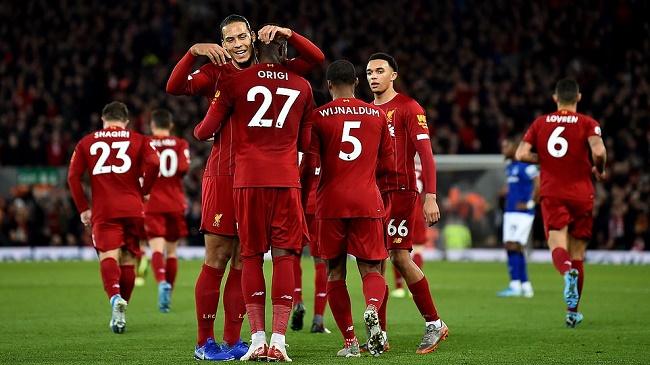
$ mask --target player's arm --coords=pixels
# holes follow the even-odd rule
[[[291,59],[286,62],[286,66],[291,70],[300,74],[305,74],[324,62],[325,57],[322,51],[313,43],[305,37],[290,29],[272,25],[267,25],[258,31],[258,35],[261,41],[267,42],[273,39],[277,36],[281,36],[287,38],[287,42],[297,51],[298,57]]]
[[[143,176],[142,185],[142,192],[143,196],[148,196],[155,182],[159,175],[159,165],[160,163],[159,156],[155,149],[147,140],[143,138],[143,145],[141,149],[143,154],[142,159],[142,172]]]
[[[166,92],[173,95],[201,95],[206,94],[212,91],[216,82],[211,75],[212,74],[205,65],[193,73],[192,70],[197,55],[207,55],[213,63],[217,63],[213,59],[219,55],[217,59],[221,60],[223,56],[215,51],[213,46],[219,47],[227,56],[227,52],[218,45],[214,44],[196,44],[185,54],[174,68],[168,80],[166,87]],[[192,51],[199,45],[198,51]]]
[[[303,111],[302,118],[300,125],[298,147],[299,152],[308,152],[310,149],[310,145],[312,134],[312,124],[316,117],[314,110],[314,103],[312,91],[311,87],[309,87],[308,99],[306,103]]]
[[[183,140],[182,141],[179,149],[182,155],[179,159],[177,171],[177,176],[182,177],[188,172],[191,161],[190,156],[190,151],[189,146],[187,141]]]
[[[201,141],[205,141],[211,138],[219,131],[221,127],[227,120],[230,114],[231,106],[227,96],[223,94],[218,90],[203,120],[198,124],[196,126],[194,130],[194,137]]]
[[[87,198],[85,195],[82,184],[82,178],[87,168],[87,164],[83,155],[80,151],[80,147],[78,144],[74,151],[70,162],[67,180],[70,191],[77,210],[80,214],[82,223],[89,226],[91,218],[91,212]]]
[[[515,159],[519,161],[524,162],[535,164],[539,164],[539,157],[537,153],[532,153],[533,144],[536,139],[537,133],[537,122],[535,121],[529,128],[524,136],[523,140],[519,144],[515,153]]]
[[[416,150],[420,157],[422,168],[422,176],[424,199],[424,205],[423,209],[426,221],[429,225],[436,223],[440,218],[440,212],[437,204],[436,185],[436,167],[431,145],[430,140],[429,131],[424,111],[418,104],[411,106],[406,118],[406,128],[412,143],[414,144]]]
[[[606,170],[607,155],[605,146],[603,141],[601,137],[596,135],[588,137],[588,140],[591,151],[593,163],[594,165],[592,170],[597,180],[602,181],[606,176]]]

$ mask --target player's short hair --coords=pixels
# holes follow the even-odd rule
[[[151,116],[151,120],[156,128],[165,129],[171,129],[173,124],[173,120],[171,112],[165,109],[157,109],[152,111]]]
[[[286,52],[286,40],[275,39],[267,44],[259,40],[255,40],[254,46],[260,58],[268,58],[277,59],[278,61],[282,61],[280,58],[282,52]]]
[[[357,79],[356,74],[355,66],[347,60],[340,59],[333,62],[329,65],[326,72],[326,76],[327,80],[336,85],[354,85]]]
[[[379,59],[380,60],[385,60],[393,70],[394,72],[398,72],[398,67],[397,63],[394,58],[390,55],[386,53],[382,52],[378,52],[373,54],[369,57],[368,62],[370,61]]]
[[[559,104],[572,104],[577,102],[578,98],[579,90],[579,86],[577,82],[573,79],[569,78],[565,78],[558,81],[555,88],[555,93],[557,96]]]
[[[105,106],[102,111],[102,119],[108,120],[127,121],[129,116],[128,108],[124,103],[117,101],[113,101]]]
[[[236,14],[232,14],[223,19],[223,20],[220,25],[220,33],[222,41],[224,39],[223,34],[223,28],[228,25],[233,23],[240,22],[245,23],[248,31],[252,34],[252,28],[248,20],[243,16]]]

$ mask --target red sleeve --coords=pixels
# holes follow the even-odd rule
[[[143,154],[142,161],[142,170],[143,176],[142,191],[143,195],[149,194],[159,174],[159,156],[154,147],[149,143],[148,139],[143,138],[143,144],[141,150]]]
[[[312,134],[312,122],[314,107],[314,102],[311,87],[309,87],[308,99],[303,113],[303,118],[301,122],[300,133],[299,137],[298,146],[299,151],[304,152],[308,152],[309,150],[310,142]]]
[[[204,119],[198,124],[196,126],[194,130],[194,137],[199,140],[203,141],[213,137],[215,133],[219,130],[224,122],[227,121],[231,111],[231,104],[228,95],[225,95],[218,90],[213,99]]]
[[[211,77],[211,73],[208,68],[210,64],[203,65],[200,69],[192,73],[191,71],[196,59],[197,58],[188,51],[173,69],[166,86],[166,92],[173,95],[203,95],[212,92],[215,82]]]
[[[81,180],[83,175],[87,168],[87,164],[84,157],[79,143],[76,147],[71,158],[68,173],[67,181],[73,200],[78,211],[80,213],[89,209],[89,205],[83,189]]]
[[[189,146],[187,141],[181,138],[180,143],[179,153],[180,151],[179,162],[177,171],[177,175],[182,177],[188,172],[191,161],[190,158],[190,151]]]
[[[591,118],[587,118],[588,123],[585,124],[586,131],[585,132],[586,138],[588,138],[592,136],[597,136],[601,137],[602,136],[601,129],[598,122],[595,120]]]
[[[292,71],[303,75],[307,73],[324,62],[325,57],[323,53],[316,45],[306,38],[294,31],[292,31],[292,36],[288,38],[288,43],[295,48],[299,55],[298,57],[286,61],[286,67]]]
[[[436,193],[436,168],[431,145],[428,126],[425,113],[421,106],[414,102],[407,110],[405,117],[406,129],[415,148],[420,157],[422,166],[422,171],[423,193]]]
[[[536,120],[535,120],[528,129],[525,134],[523,138],[523,141],[527,142],[533,146],[535,146],[535,142],[537,139],[537,125]]]

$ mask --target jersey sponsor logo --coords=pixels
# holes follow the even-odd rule
[[[94,133],[94,138],[129,138],[130,136],[130,132],[126,130],[111,130],[113,131],[106,130],[102,130]]]
[[[426,116],[422,114],[419,114],[416,116],[417,118],[419,126],[425,129],[428,129],[428,125],[426,120]]]
[[[548,115],[546,118],[546,122],[549,123],[565,123],[574,124],[578,122],[578,118],[577,116],[567,115]]]
[[[215,213],[213,224],[214,227],[220,227],[221,223],[221,218],[222,220],[223,214],[221,213],[217,213],[216,215]]]
[[[284,72],[268,71],[267,71],[262,70],[258,71],[257,76],[260,78],[279,80],[288,80],[289,76],[288,73]],[[274,65],[270,65],[271,67]]]

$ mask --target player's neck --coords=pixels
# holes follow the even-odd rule
[[[158,129],[152,129],[152,135],[156,137],[169,137],[171,134],[170,130]]]
[[[351,99],[355,98],[354,92],[354,88],[352,87],[346,87],[338,88],[333,86],[330,91],[333,100],[340,99],[340,98]]]
[[[125,129],[126,127],[126,123],[122,122],[112,122],[106,121],[103,123],[103,127],[104,129],[113,128],[118,128]]]
[[[561,110],[568,111],[574,113],[578,112],[577,111],[577,104],[566,105],[562,104],[557,104],[558,110],[559,111],[563,111]]]
[[[393,87],[388,87],[383,93],[375,94],[374,95],[374,103],[375,105],[379,105],[384,104],[392,100],[398,93],[395,91]]]

